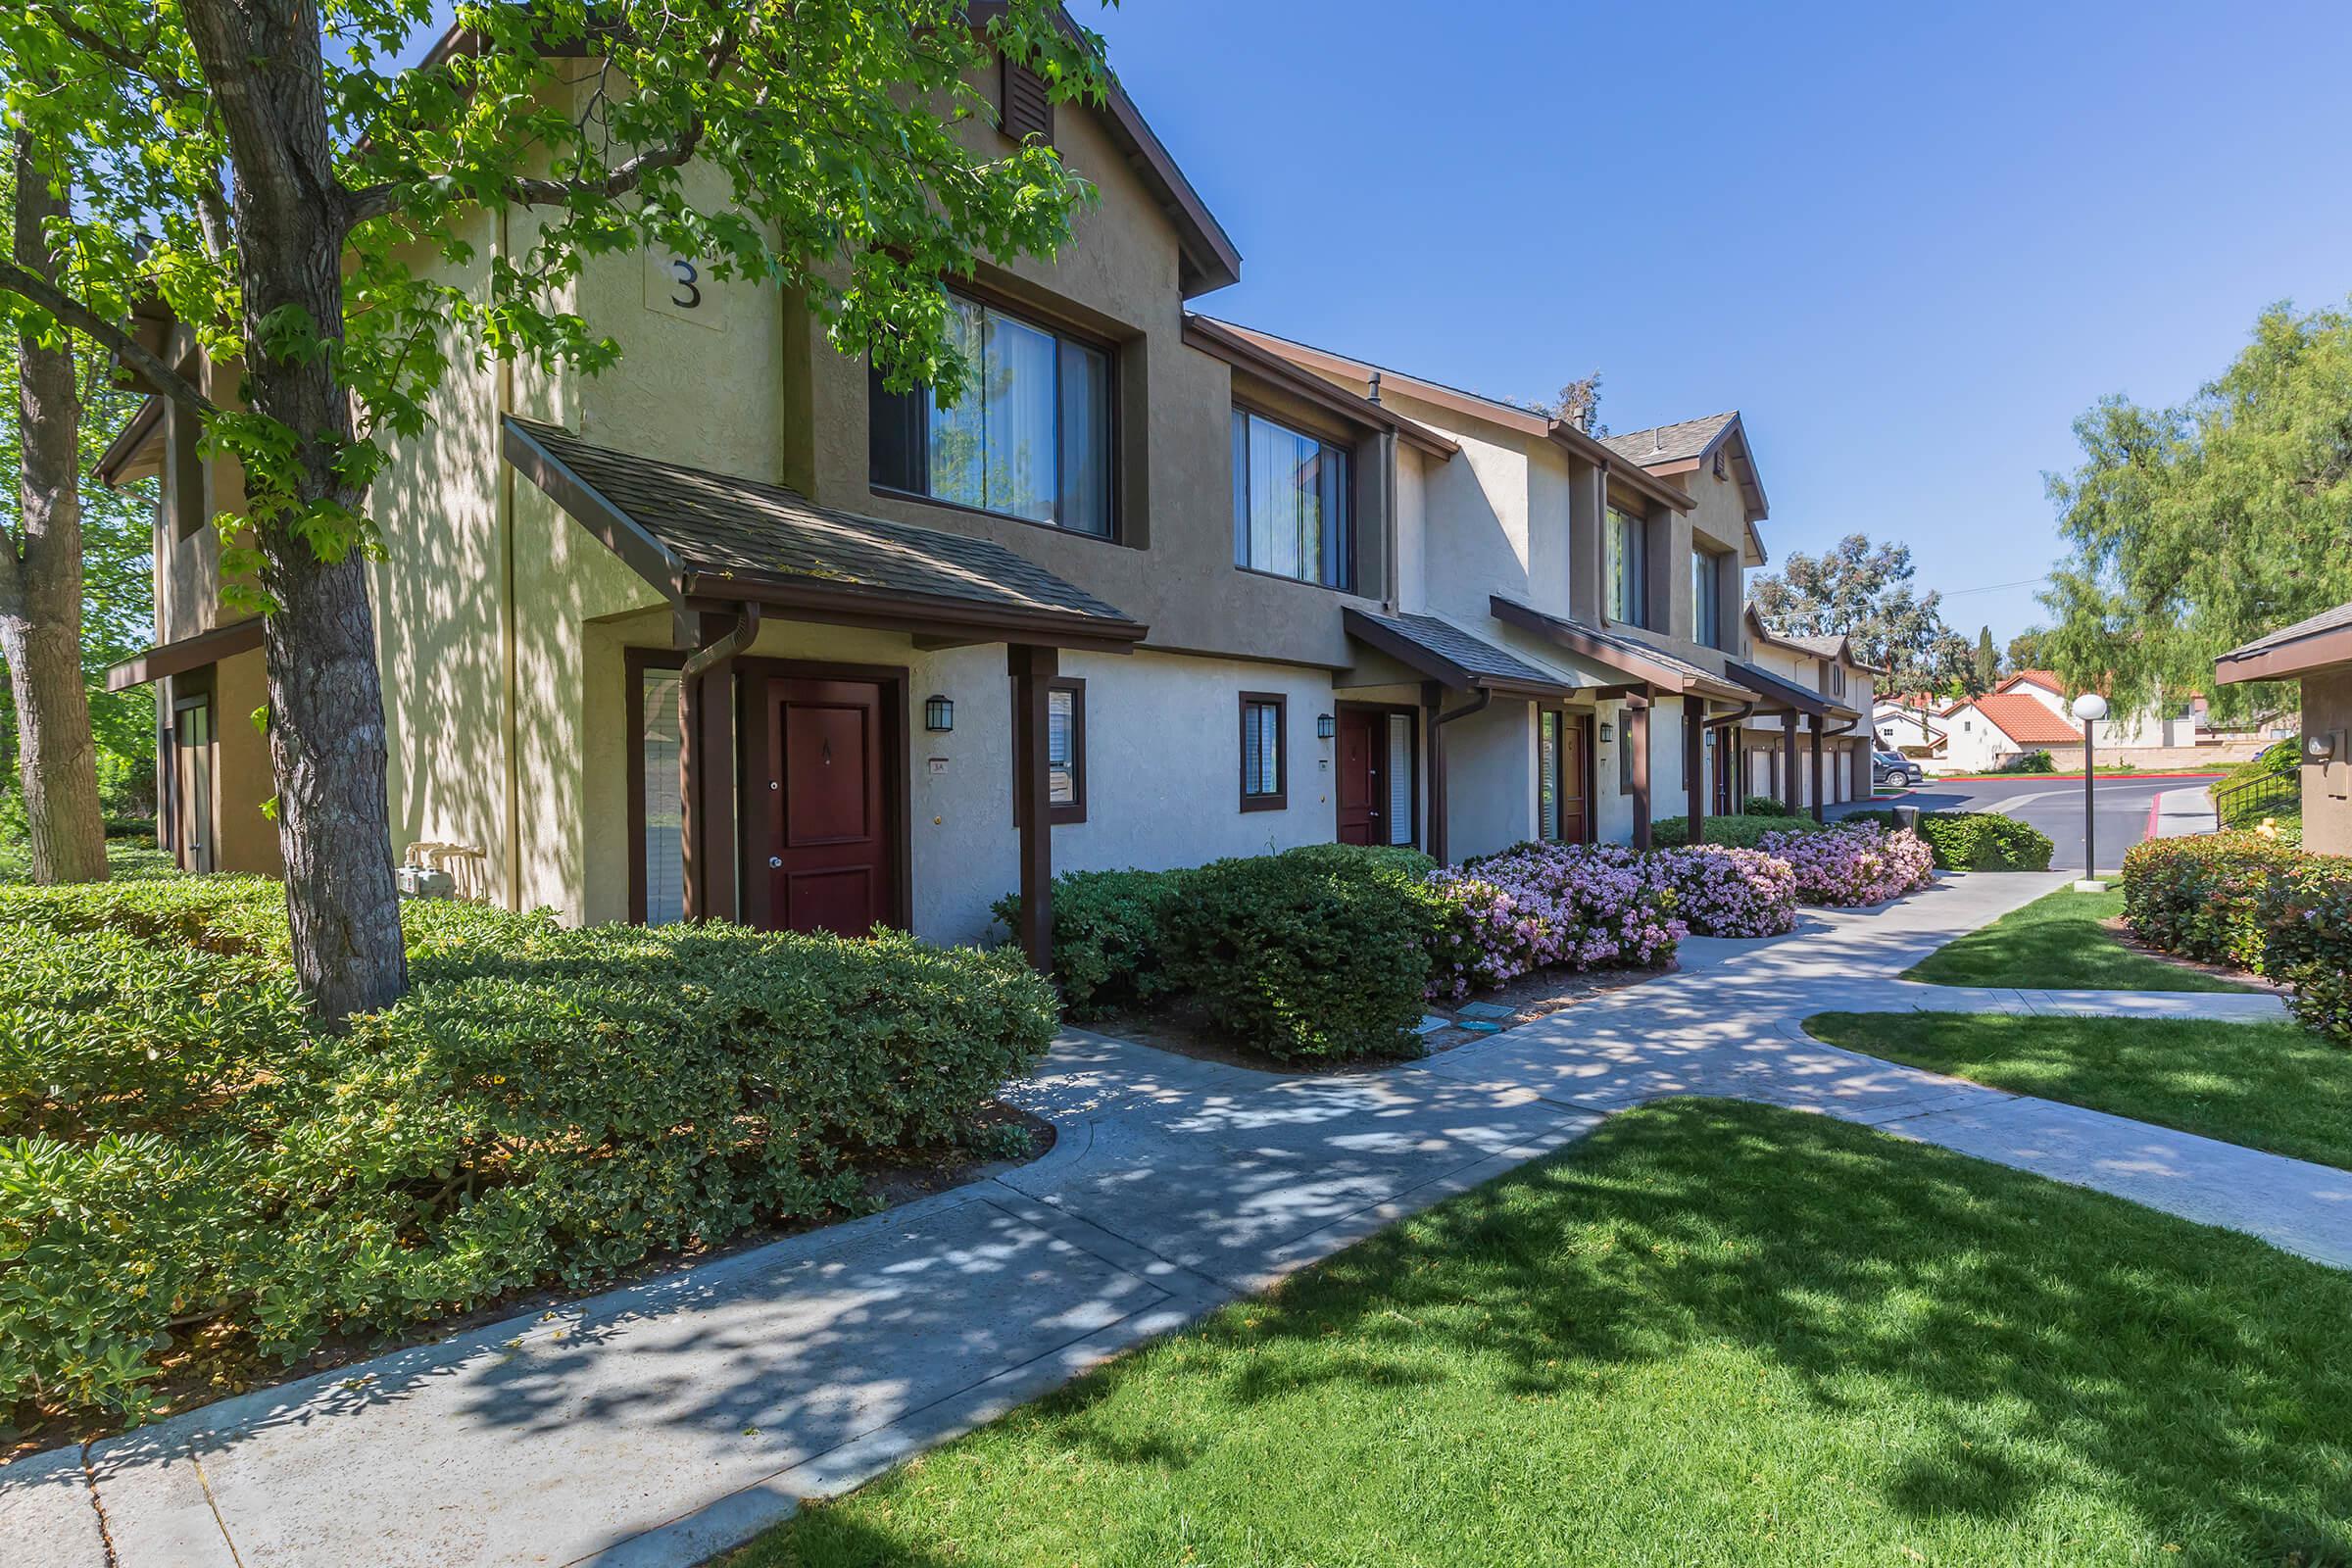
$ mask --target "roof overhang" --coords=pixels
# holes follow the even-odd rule
[[[1726,664],[1733,677],[1757,693],[1767,710],[1792,711],[1816,718],[1857,719],[1861,716],[1858,710],[1755,666],[1730,660]]]
[[[1517,679],[1471,670],[1438,651],[1400,633],[1375,616],[1349,606],[1342,612],[1346,634],[1387,655],[1429,679],[1455,690],[1492,692],[1498,696],[1542,700],[1566,696],[1580,689],[1566,682]]]
[[[2352,625],[2342,625],[2323,629],[2285,642],[2225,654],[2215,661],[2216,681],[2224,685],[2295,678],[2333,667],[2352,664]]]
[[[1591,628],[1496,594],[1490,598],[1490,612],[1499,621],[1544,639],[1574,655],[1617,673],[1628,683],[1677,695],[1694,696],[1736,702],[1747,702],[1754,694],[1734,683],[1661,656],[1652,656],[1630,642],[1595,634]]]
[[[110,489],[159,474],[162,466],[164,399],[158,394],[149,394],[93,464],[93,475]]]
[[[800,620],[896,631],[952,642],[997,641],[1107,652],[1129,652],[1149,635],[1149,628],[1128,618],[990,603],[802,574],[698,567],[571,467],[556,452],[510,416],[504,422],[505,459],[677,610],[710,609],[752,603],[783,611]]]
[[[121,691],[200,668],[231,657],[260,649],[263,643],[263,620],[253,617],[155,647],[107,668],[106,690]]]
[[[1214,318],[1187,313],[1182,327],[1183,341],[1190,347],[1256,376],[1315,406],[1365,428],[1394,432],[1400,441],[1437,457],[1449,459],[1461,450],[1455,441],[1307,370]]]

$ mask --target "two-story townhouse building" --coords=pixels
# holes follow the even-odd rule
[[[1884,671],[1860,659],[1846,636],[1789,636],[1772,632],[1751,605],[1744,613],[1757,670],[1813,693],[1823,706],[1821,713],[1783,713],[1761,717],[1745,731],[1740,771],[1747,794],[1772,796],[1797,809],[1872,799],[1874,792],[1873,766],[1875,685]]]
[[[1422,764],[1439,808],[1430,821],[1431,844],[1457,858],[1530,838],[1646,843],[1655,816],[1737,812],[1741,797],[1740,759],[1754,746],[1806,735],[1813,723],[1838,737],[1857,713],[1809,680],[1782,679],[1752,663],[1743,573],[1766,561],[1759,528],[1769,510],[1744,424],[1736,413],[1600,439],[1572,422],[1334,351],[1237,325],[1230,330],[1340,388],[1443,435],[1457,449],[1442,461],[1410,452],[1399,459],[1396,602],[1379,612],[1351,610],[1348,626],[1365,652],[1341,684],[1348,699],[1396,715],[1417,705],[1433,744]],[[1791,801],[1809,771],[1784,762],[1775,792]],[[1833,767],[1845,741],[1824,742]]]
[[[1007,130],[978,122],[971,135],[1046,134],[1100,193],[1061,255],[950,279],[975,387],[957,408],[886,390],[863,360],[837,353],[797,299],[661,255],[592,261],[567,303],[623,348],[617,368],[598,377],[458,358],[421,440],[401,444],[369,498],[386,545],[370,573],[390,749],[391,842],[468,845],[479,896],[582,921],[720,916],[783,927],[862,931],[879,919],[944,942],[985,937],[993,900],[1020,888],[1041,916],[1053,869],[1184,864],[1338,838],[1339,677],[1358,657],[1343,617],[1393,604],[1396,452],[1444,466],[1449,441],[1188,318],[1185,302],[1238,278],[1239,254],[1128,97],[1047,110],[1013,69],[998,83]],[[234,468],[199,460],[189,422],[157,399],[121,435],[102,467],[113,480],[158,472],[156,649],[114,671],[114,682],[158,681],[169,804],[163,832],[191,869],[277,870],[266,753],[249,715],[262,700],[259,625],[223,606],[217,514],[236,511]],[[483,211],[466,287],[530,250],[531,213]]]

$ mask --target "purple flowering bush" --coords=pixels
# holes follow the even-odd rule
[[[1652,966],[1668,964],[1688,928],[1676,912],[1678,896],[1676,871],[1662,857],[1642,855],[1626,847],[1530,844],[1481,861],[1473,868],[1442,868],[1429,879],[1452,908],[1432,941],[1432,997],[1458,997],[1550,964],[1583,970],[1603,965]]]
[[[1693,935],[1749,939],[1783,934],[1793,927],[1797,903],[1797,875],[1788,860],[1760,850],[1710,845],[1660,852],[1659,858],[1672,867],[1677,899],[1676,913]]]
[[[1797,901],[1810,905],[1851,906],[1878,905],[1927,885],[1933,874],[1933,852],[1921,838],[1905,830],[1889,831],[1876,823],[1852,823],[1813,831],[1768,834],[1759,842],[1758,850],[1787,862],[1793,871]]]

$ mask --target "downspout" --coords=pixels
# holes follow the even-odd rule
[[[1447,812],[1446,752],[1443,727],[1485,710],[1492,704],[1493,692],[1483,688],[1478,690],[1473,700],[1450,711],[1433,711],[1429,721],[1431,758],[1429,854],[1442,863],[1447,863],[1446,816]]]
[[[1383,517],[1386,577],[1383,610],[1394,614],[1399,610],[1401,569],[1398,491],[1400,486],[1398,442],[1395,429],[1384,430],[1380,438],[1384,478]],[[1373,402],[1378,402],[1377,371],[1375,373]]]
[[[1729,761],[1734,787],[1726,791],[1727,810],[1724,814],[1742,814],[1740,809],[1745,795],[1745,757],[1737,754],[1737,743],[1735,739],[1735,754]],[[1735,711],[1702,720],[1702,734],[1722,729],[1736,729],[1753,714],[1756,705],[1749,701]],[[1702,744],[1701,755],[1703,763],[1704,749]]]
[[[519,729],[517,669],[516,553],[514,546],[514,470],[500,457],[494,508],[500,555],[501,720],[502,724],[504,876],[509,910],[522,910],[521,880],[522,855],[519,839]],[[501,355],[494,383],[493,451],[503,446],[505,418],[514,411],[513,360]],[[495,253],[500,260],[510,257],[510,206],[501,202],[496,211]]]
[[[689,682],[707,673],[713,667],[744,653],[757,638],[761,618],[760,607],[755,602],[745,601],[738,608],[738,618],[733,628],[712,642],[697,650],[685,662],[681,669],[681,682]]]

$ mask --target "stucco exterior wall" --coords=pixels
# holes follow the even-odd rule
[[[2352,667],[2306,676],[2301,683],[2303,735],[2331,741],[2333,757],[2324,764],[2310,761],[2308,748],[2301,772],[2304,821],[2304,848],[2312,853],[2352,854],[2352,753],[2346,749],[2352,745]]]
[[[1496,698],[1486,710],[1452,721],[1445,730],[1447,766],[1447,858],[1454,861],[1497,851],[1535,836],[1536,741],[1534,705]]]

